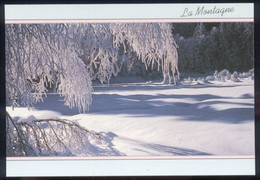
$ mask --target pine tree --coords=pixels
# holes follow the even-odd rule
[[[193,36],[193,37],[198,38],[200,38],[206,35],[206,29],[203,23],[198,23],[194,31]]]

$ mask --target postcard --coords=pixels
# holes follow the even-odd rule
[[[254,77],[254,26],[253,3],[194,4],[91,4],[5,5],[5,10],[6,122],[7,177],[28,176],[164,176],[187,175],[255,175]]]

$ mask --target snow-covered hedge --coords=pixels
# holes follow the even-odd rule
[[[186,84],[206,84],[211,82],[212,81],[228,82],[229,81],[236,82],[240,82],[240,80],[247,78],[253,80],[254,78],[254,69],[251,69],[247,72],[239,73],[236,71],[235,70],[232,74],[227,70],[225,69],[219,72],[216,70],[214,74],[210,76],[204,77],[195,78],[187,77],[189,78],[185,78],[180,82],[185,85]]]

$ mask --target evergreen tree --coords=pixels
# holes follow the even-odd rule
[[[206,35],[206,29],[203,23],[198,23],[194,31],[193,36],[193,37],[198,38],[200,38]]]

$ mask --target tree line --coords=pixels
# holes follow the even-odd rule
[[[224,23],[210,24],[198,23],[195,27],[193,33],[186,31],[184,34],[180,33],[176,33],[174,36],[177,43],[179,47],[178,49],[179,57],[179,68],[181,72],[197,72],[204,73],[208,71],[228,69],[230,71],[246,71],[254,67],[254,32],[253,23],[245,23],[237,22],[235,23]],[[178,30],[182,29],[176,24],[172,24]],[[195,24],[191,24],[190,27],[191,27],[190,32]]]

